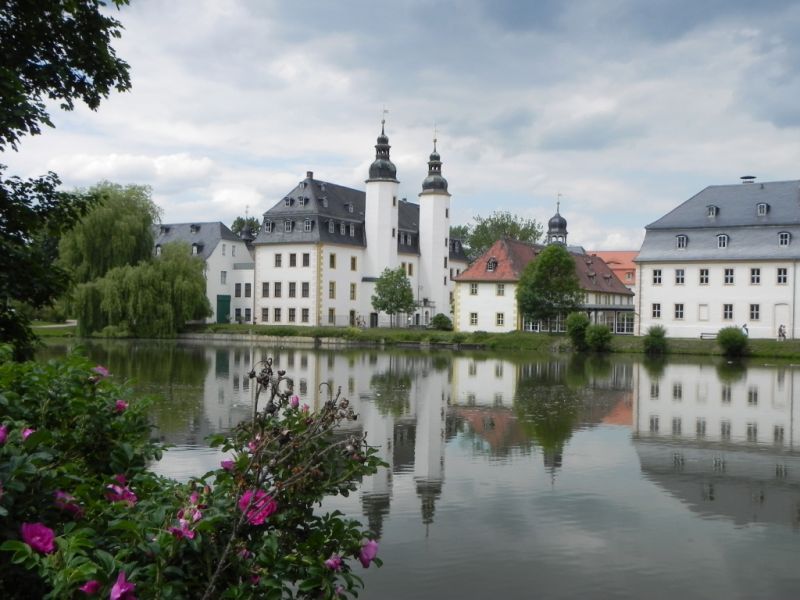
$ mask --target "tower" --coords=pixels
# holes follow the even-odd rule
[[[428,176],[424,179],[420,193],[419,222],[420,274],[421,293],[420,298],[422,304],[421,309],[423,322],[427,325],[435,314],[442,313],[446,315],[450,314],[449,297],[449,225],[450,197],[447,180],[441,174],[442,162],[436,147],[437,140],[434,136],[434,146],[428,162],[429,169]]]
[[[558,243],[563,245],[567,245],[567,222],[565,218],[561,216],[559,212],[560,208],[560,200],[557,204],[557,210],[555,215],[548,221],[548,230],[546,240],[546,244]]]

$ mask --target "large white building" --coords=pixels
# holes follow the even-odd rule
[[[748,176],[744,184],[712,186],[706,188],[647,227],[644,241],[637,259],[637,333],[644,334],[652,325],[663,325],[669,337],[690,337],[713,336],[722,327],[747,325],[750,337],[775,338],[781,325],[785,327],[787,337],[795,338],[800,330],[798,315],[797,261],[800,257],[800,181],[754,183]]]
[[[452,277],[468,265],[459,240],[450,240],[450,195],[441,172],[441,161],[435,145],[429,160],[429,174],[422,183],[419,205],[398,197],[396,167],[391,161],[389,140],[383,129],[375,144],[376,155],[363,191],[315,179],[312,172],[264,214],[263,224],[255,241],[255,307],[253,322],[267,324],[384,326],[389,324],[390,318],[373,310],[371,300],[376,282],[385,269],[403,268],[411,284],[417,303],[415,313],[404,316],[403,324],[427,325],[437,313],[451,314]]]

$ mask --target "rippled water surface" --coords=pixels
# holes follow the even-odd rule
[[[155,470],[184,479],[217,467],[221,456],[203,443],[208,434],[227,430],[250,415],[253,391],[246,376],[252,362],[271,355],[291,375],[304,402],[319,405],[318,386],[325,381],[341,387],[361,416],[353,427],[365,432],[390,467],[363,481],[357,495],[326,499],[325,506],[359,518],[378,534],[384,567],[363,571],[367,599],[604,598],[800,598],[800,457],[798,453],[800,370],[789,366],[739,365],[703,360],[644,363],[628,357],[599,358],[349,350],[330,351],[280,347],[139,342],[112,342],[85,345],[85,351],[121,379],[130,379],[138,390],[161,397],[152,414],[160,437],[174,446]],[[57,356],[68,349],[54,344],[44,354]]]

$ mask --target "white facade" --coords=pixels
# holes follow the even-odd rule
[[[456,286],[454,298],[455,306],[454,330],[459,331],[484,331],[492,333],[501,333],[516,330],[521,327],[516,298],[516,284],[512,282],[459,282]]]

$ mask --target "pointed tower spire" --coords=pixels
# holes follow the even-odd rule
[[[384,109],[384,118],[381,119],[381,133],[378,137],[375,147],[376,152],[375,159],[369,169],[369,180],[396,180],[396,168],[390,159],[390,150],[389,139],[385,133],[385,117],[386,109]]]
[[[428,175],[422,183],[422,188],[423,192],[433,190],[440,190],[447,192],[448,182],[441,174],[442,165],[440,156],[437,150],[437,136],[435,130],[433,141],[433,151],[430,156],[428,164],[429,168]]]

